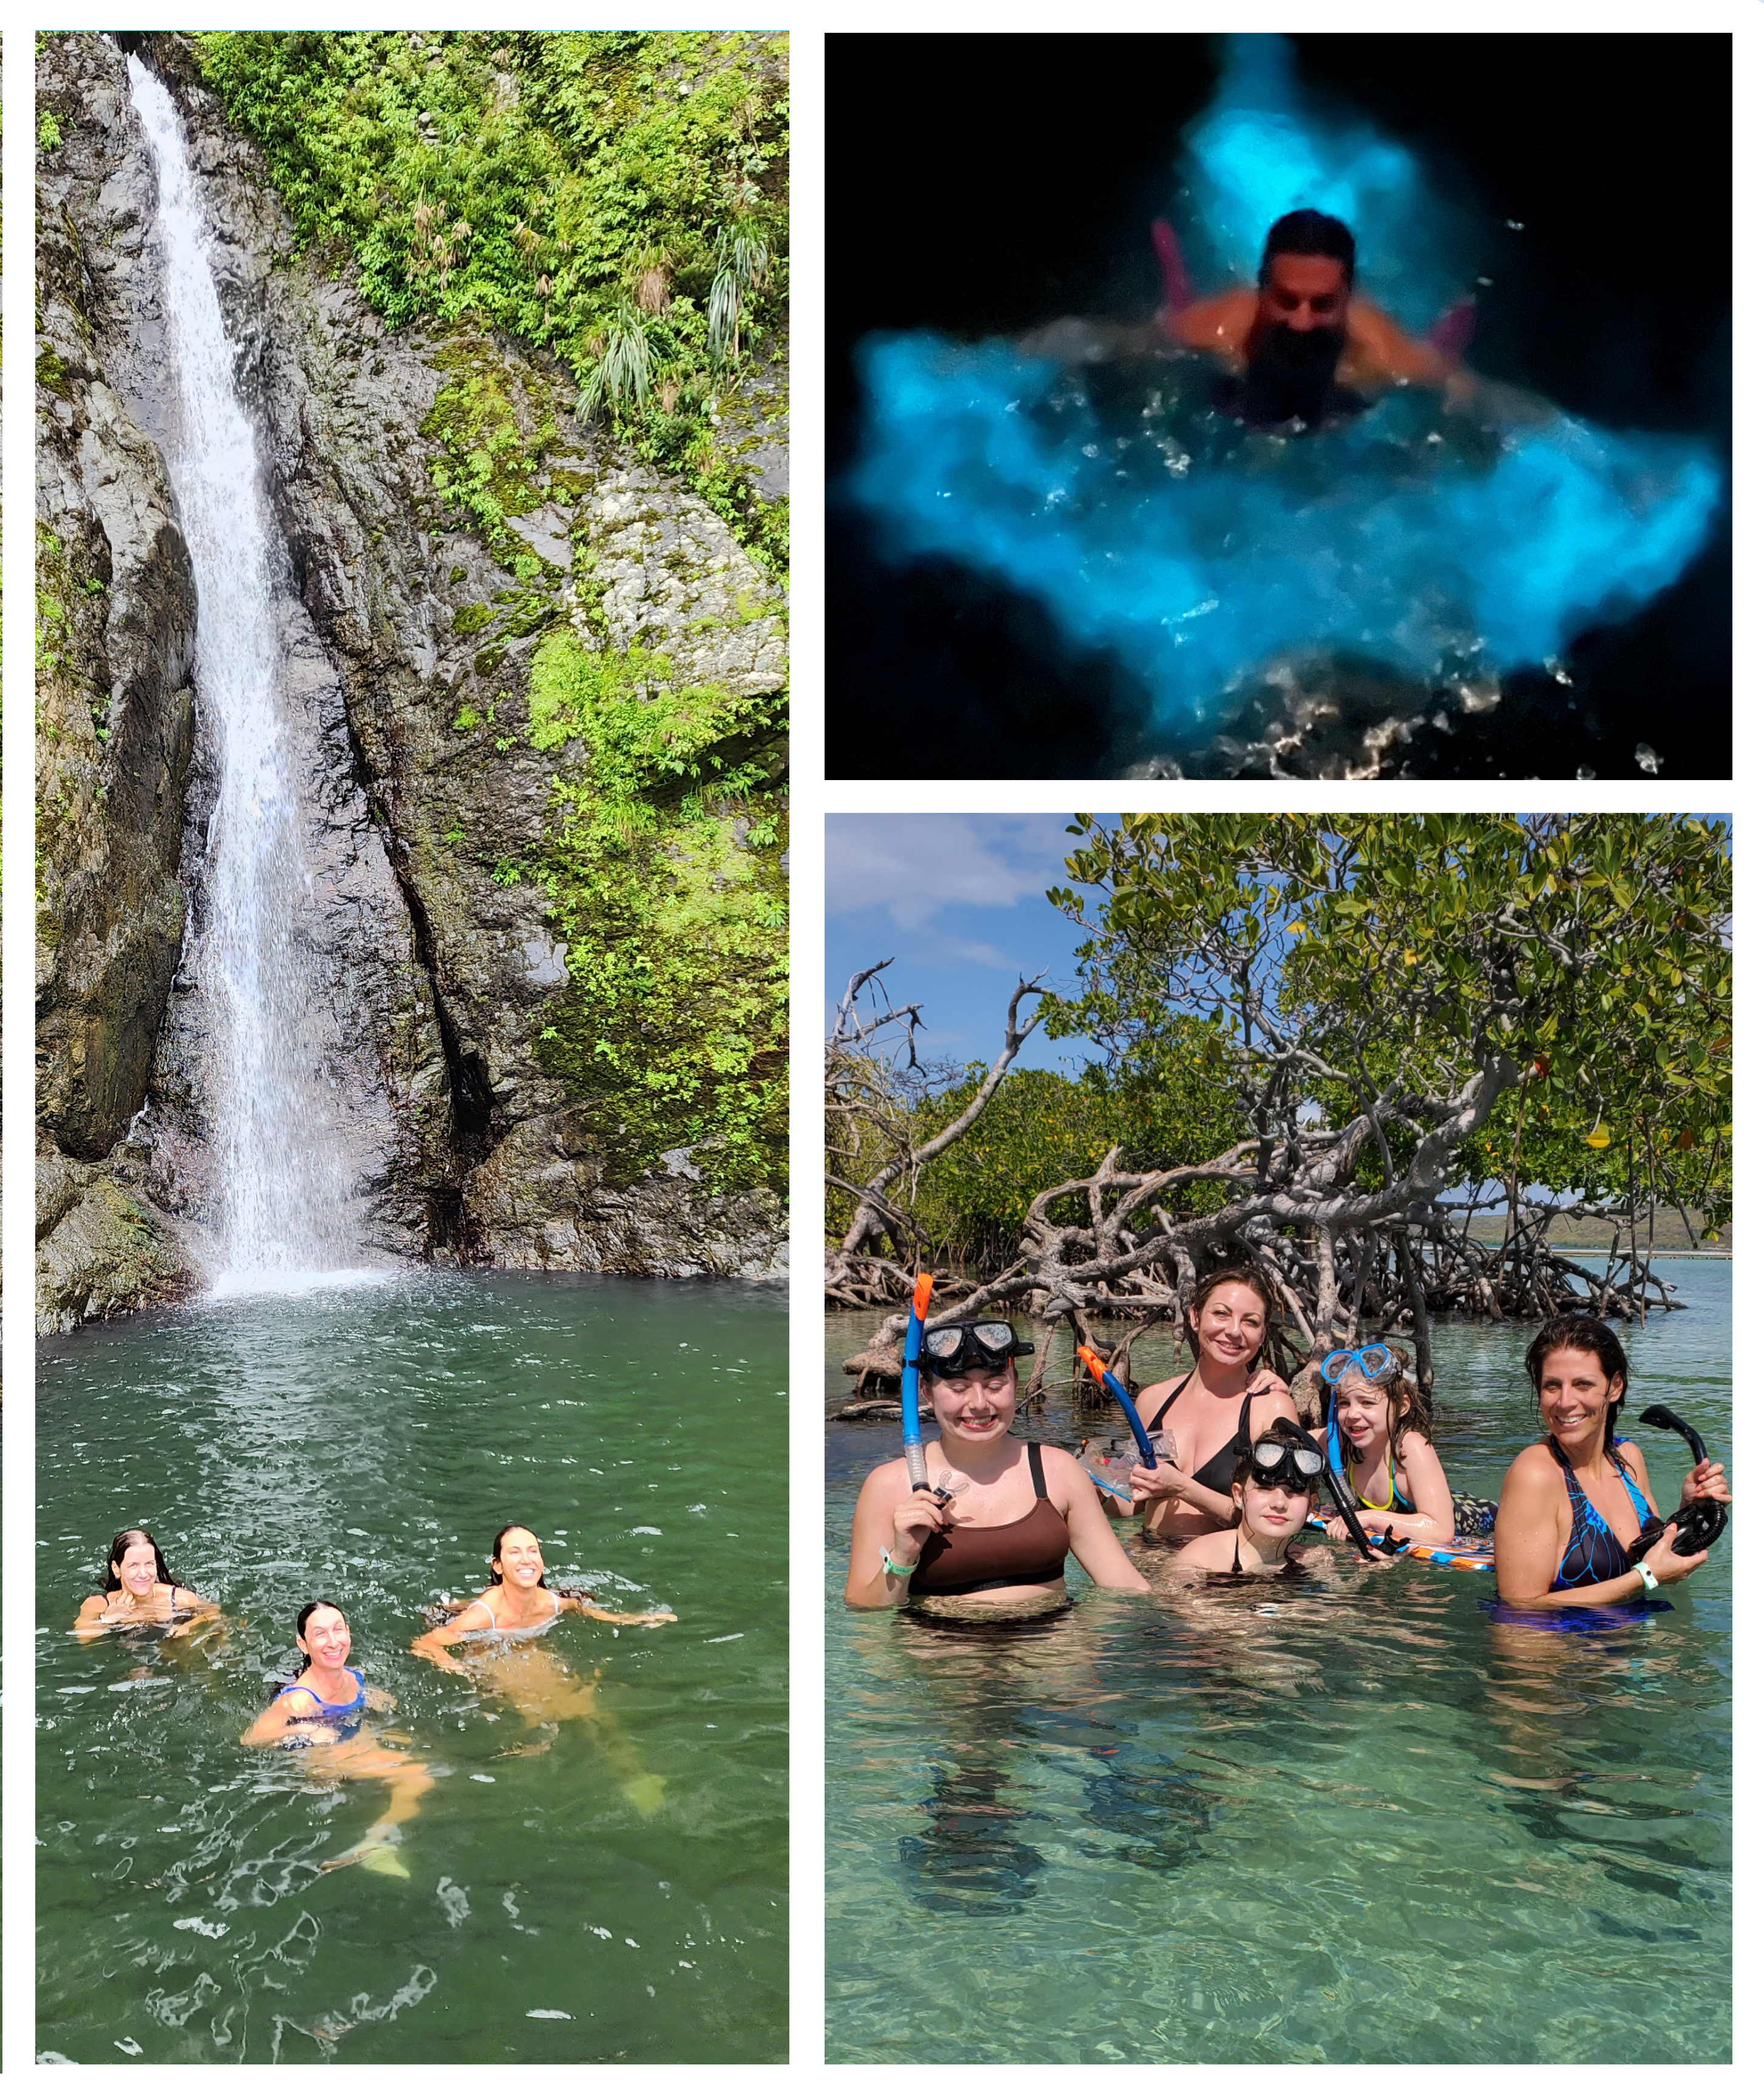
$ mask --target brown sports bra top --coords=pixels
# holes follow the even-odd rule
[[[1254,1395],[1246,1393],[1241,1408],[1237,1434],[1223,1445],[1207,1463],[1193,1472],[1192,1480],[1204,1488],[1223,1495],[1229,1495],[1237,1460],[1248,1449],[1250,1442],[1250,1413]],[[1151,1420],[1149,1430],[1155,1432],[1193,1376],[1192,1371],[1164,1402]]]
[[[1031,1511],[1019,1519],[995,1527],[956,1526],[946,1532],[934,1533],[925,1544],[908,1586],[909,1594],[957,1596],[999,1588],[1063,1580],[1069,1543],[1066,1521],[1047,1497],[1040,1445],[1029,1441],[1027,1454],[1036,1497]]]

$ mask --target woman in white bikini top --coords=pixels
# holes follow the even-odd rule
[[[499,1531],[492,1546],[492,1582],[483,1592],[454,1612],[450,1618],[414,1640],[412,1650],[446,1670],[462,1673],[466,1668],[446,1647],[455,1641],[531,1637],[543,1633],[564,1613],[574,1611],[617,1624],[654,1624],[672,1621],[677,1617],[665,1610],[636,1614],[609,1611],[581,1597],[555,1592],[545,1585],[543,1554],[536,1535],[522,1525],[509,1524]]]

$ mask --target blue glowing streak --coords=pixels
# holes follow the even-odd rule
[[[1371,657],[1432,683],[1551,660],[1597,618],[1627,615],[1675,580],[1697,552],[1725,494],[1723,471],[1707,447],[1686,438],[1605,432],[1532,401],[1518,401],[1505,428],[1485,428],[1419,392],[1395,392],[1350,423],[1297,440],[1238,432],[1206,406],[1200,365],[1186,359],[1127,422],[1092,403],[1085,383],[997,342],[969,348],[918,336],[871,339],[859,353],[868,426],[850,492],[875,518],[882,552],[897,559],[943,554],[1042,600],[1071,639],[1114,650],[1150,691],[1159,725],[1202,727],[1235,682],[1281,656],[1336,651]],[[1452,217],[1428,195],[1415,159],[1357,120],[1325,120],[1300,108],[1283,38],[1233,37],[1219,96],[1186,136],[1185,234],[1198,272],[1252,277],[1268,223],[1301,204],[1334,211],[1354,227],[1363,289],[1414,327],[1422,326],[1467,287],[1452,267]]]
[[[1454,420],[1424,395],[1398,391],[1349,424],[1303,439],[1237,435],[1218,417],[1144,410],[1126,424],[1109,419],[1055,363],[1025,359],[1000,343],[964,348],[925,335],[870,340],[859,358],[871,419],[852,492],[877,518],[885,550],[899,559],[941,553],[1040,597],[1075,640],[1112,648],[1148,687],[1160,723],[1199,724],[1236,678],[1277,656],[1332,648],[1373,657],[1426,680],[1549,660],[1598,614],[1626,614],[1671,582],[1697,548],[1723,489],[1720,470],[1701,445],[1678,437],[1608,434],[1557,414],[1493,436],[1471,427],[1445,436]],[[1233,446],[1210,461],[1193,438],[1210,427]]]

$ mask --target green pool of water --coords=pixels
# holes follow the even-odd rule
[[[1100,1594],[1068,1563],[1074,1608],[1050,1622],[977,1631],[845,1610],[840,1600],[851,1509],[864,1473],[898,1446],[897,1426],[832,1424],[828,1429],[827,2057],[839,2062],[1640,2063],[1731,2058],[1731,1537],[1662,1610],[1597,1634],[1545,1632],[1490,1619],[1493,1578],[1401,1564],[1340,1592],[1287,1583],[1184,1601]],[[1441,1454],[1454,1486],[1489,1495],[1536,1424],[1522,1362],[1528,1328],[1454,1326],[1438,1332]],[[1731,1446],[1729,1266],[1681,1260],[1670,1270],[1689,1307],[1627,1337],[1636,1372],[1631,1417],[1653,1399],[1679,1409],[1724,1458]],[[1680,1442],[1633,1425],[1656,1480],[1676,1496]],[[837,1317],[828,1332],[828,1391],[869,1326]],[[1072,1412],[1051,1399],[1030,1435],[1074,1445]],[[1138,1377],[1168,1372],[1168,1337],[1151,1337],[1135,1354]]]
[[[79,2062],[780,2060],[786,2053],[786,1535],[771,1511],[785,1455],[786,1316],[781,1290],[588,1279],[423,1276],[379,1289],[210,1304],[45,1344],[38,1381],[38,2050]],[[397,1732],[437,1778],[399,1848],[410,1878],[319,1866],[349,1846],[384,1805],[383,1783],[315,1781],[292,1751],[247,1751],[236,1741],[293,1658],[293,1615],[315,1596],[335,1597],[350,1617],[355,1662],[399,1705],[370,1727]],[[433,1596],[481,1589],[492,1534],[514,1519],[540,1534],[553,1583],[605,1579],[607,1604],[671,1606],[678,1624],[634,1632],[570,1616],[533,1648],[541,1687],[583,1713],[532,1721],[483,1679],[450,1677],[409,1653]],[[223,1640],[180,1643],[149,1629],[82,1646],[67,1631],[118,1527],[151,1526],[180,1580],[223,1601],[232,1623]]]

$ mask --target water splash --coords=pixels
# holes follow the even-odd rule
[[[164,260],[163,306],[176,384],[180,439],[167,446],[167,467],[193,566],[197,598],[196,683],[217,754],[218,795],[209,832],[202,924],[185,956],[203,1004],[207,1111],[219,1164],[222,1293],[297,1289],[360,1264],[360,1247],[349,1223],[348,1173],[313,1031],[314,986],[301,947],[313,893],[296,778],[316,767],[317,748],[283,688],[272,543],[254,433],[238,395],[210,254],[210,245],[177,110],[163,83],[132,55],[128,79],[158,180],[155,236]]]
[[[1724,473],[1708,447],[1688,437],[1606,431],[1509,388],[1486,387],[1475,410],[1448,412],[1436,394],[1399,388],[1350,422],[1300,438],[1246,429],[1218,407],[1211,368],[1190,358],[1072,369],[994,341],[967,347],[925,335],[870,338],[857,353],[866,426],[850,493],[874,518],[880,551],[895,561],[943,555],[1039,598],[1074,643],[1112,649],[1149,691],[1155,728],[1186,743],[1219,722],[1233,691],[1278,664],[1327,656],[1396,670],[1427,690],[1483,688],[1521,665],[1552,661],[1595,621],[1630,614],[1683,573],[1723,499]],[[1440,261],[1445,214],[1428,202],[1414,158],[1358,124],[1325,124],[1298,108],[1278,39],[1240,37],[1219,99],[1190,132],[1188,193],[1222,269],[1250,275],[1270,220],[1302,202],[1339,210],[1362,236],[1367,290],[1415,323],[1463,288]],[[1380,280],[1394,257],[1394,291]]]

